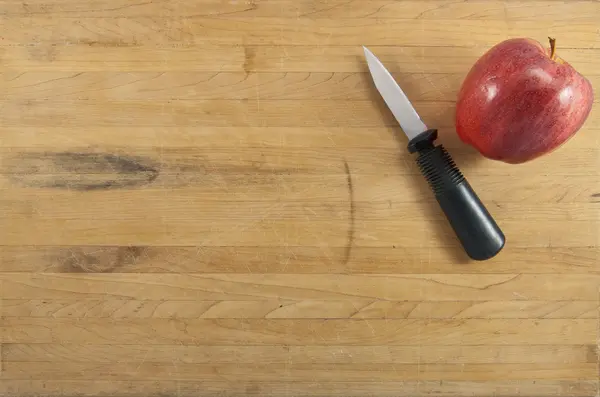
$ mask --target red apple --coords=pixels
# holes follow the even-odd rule
[[[564,143],[581,128],[589,114],[593,103],[593,91],[590,82],[565,61],[556,55],[554,39],[550,39],[550,48],[546,49],[537,41],[525,38],[518,38],[504,41],[491,48],[477,61],[464,80],[459,93],[456,114],[456,131],[464,142],[473,146],[485,157],[510,163],[523,163],[552,151]]]

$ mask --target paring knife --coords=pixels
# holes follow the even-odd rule
[[[450,155],[442,145],[434,145],[437,135],[437,130],[428,128],[421,119],[405,94],[389,72],[374,54],[363,46],[370,72],[376,87],[408,138],[408,149],[410,153],[419,153],[416,161],[422,173],[427,180],[438,202],[466,252],[474,260],[485,260],[493,257],[505,246],[505,236],[452,159]]]

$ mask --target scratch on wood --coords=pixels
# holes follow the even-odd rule
[[[142,186],[153,182],[159,176],[159,169],[149,159],[118,155],[107,153],[63,152],[54,153],[49,152],[18,153],[15,157],[6,160],[2,171],[7,173],[12,182],[31,188],[49,188],[85,191],[131,188]]]
[[[447,281],[443,281],[437,280],[432,277],[425,277],[422,279],[438,284],[448,286],[458,286],[464,288],[480,290],[488,290],[494,287],[500,286],[509,283],[518,279],[522,274],[517,274],[515,275],[509,275],[508,278],[498,282],[488,284],[483,286],[473,285],[465,285],[461,283],[454,283]]]
[[[246,74],[250,74],[253,71],[254,67],[254,62],[256,54],[254,48],[244,47],[244,58],[243,69]]]
[[[568,194],[569,192],[569,190],[566,190],[557,200],[556,202],[559,203],[563,201]]]
[[[352,177],[348,164],[346,160],[344,160],[344,166],[347,178],[347,183],[349,194],[349,223],[347,244],[345,249],[344,260],[344,266],[349,262],[351,255],[352,247],[354,243],[355,225],[355,204],[354,189]]]
[[[86,45],[90,47],[128,47],[137,46],[140,44],[135,40],[131,41],[133,42],[128,42],[124,40],[120,39],[114,40],[97,40],[79,39],[77,43],[79,44]]]

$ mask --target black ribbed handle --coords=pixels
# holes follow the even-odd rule
[[[505,237],[495,221],[442,145],[435,146],[433,143],[437,137],[437,130],[429,130],[412,139],[409,144],[409,151],[419,153],[417,164],[431,187],[437,200],[469,257],[476,260],[484,260],[492,258],[504,247]]]

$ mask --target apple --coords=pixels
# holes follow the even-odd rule
[[[528,161],[550,152],[562,145],[582,127],[592,108],[593,92],[590,82],[568,63],[556,55],[555,39],[550,38],[550,46],[547,50],[537,41],[527,38],[517,38],[504,41],[489,49],[474,65],[465,78],[459,91],[456,112],[456,129],[461,140],[474,147],[485,157],[514,164]]]

